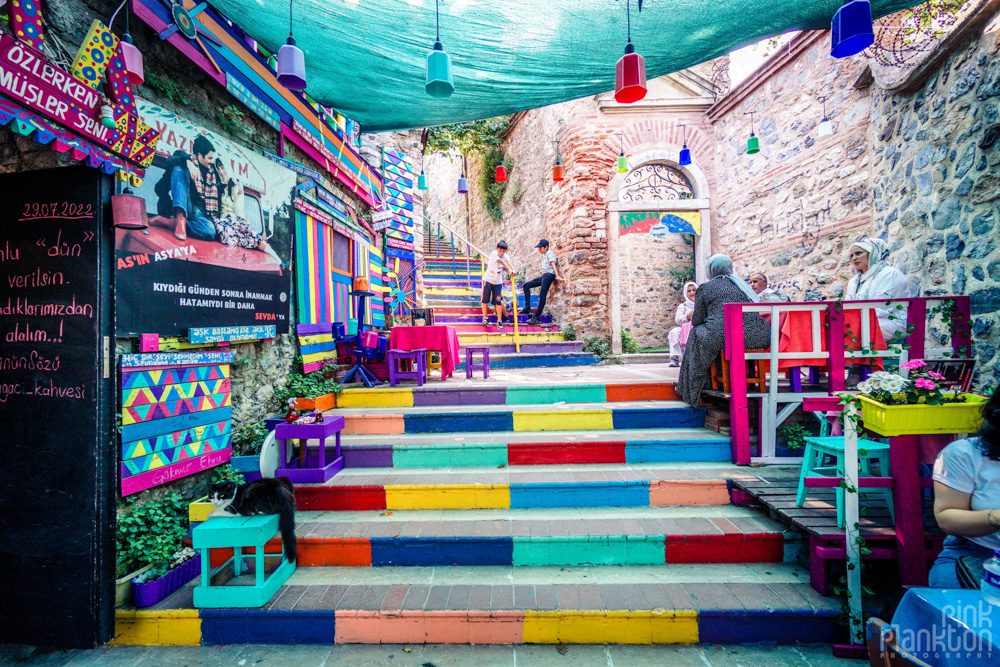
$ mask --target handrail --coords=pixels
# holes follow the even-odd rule
[[[481,256],[484,258],[490,256],[484,252],[469,241],[466,238],[446,224],[439,221],[430,220],[429,218],[425,218],[426,221],[432,225],[436,225],[445,229],[460,240],[465,243],[465,245],[474,250]]]

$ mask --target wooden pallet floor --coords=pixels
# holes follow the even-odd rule
[[[844,530],[837,527],[835,497],[835,490],[831,488],[810,488],[806,500],[802,507],[796,507],[795,502],[798,483],[797,471],[791,475],[789,467],[757,468],[756,479],[733,479],[734,486],[752,496],[769,514],[772,518],[803,532],[825,539],[843,538]],[[861,505],[861,535],[866,538],[891,539],[895,537],[895,529],[882,493],[878,491],[868,491],[862,494]],[[933,516],[931,500],[925,499],[925,522],[927,538],[940,538],[944,535],[937,526]]]

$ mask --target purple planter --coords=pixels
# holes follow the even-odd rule
[[[134,604],[138,608],[149,607],[159,602],[180,588],[200,573],[201,565],[201,555],[195,555],[194,557],[154,581],[142,583],[132,582]]]

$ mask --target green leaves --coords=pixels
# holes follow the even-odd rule
[[[183,538],[187,535],[189,526],[187,501],[177,493],[170,493],[162,499],[140,504],[134,504],[121,510],[117,522],[116,547],[116,577],[149,565],[156,565],[170,560],[181,547]]]
[[[510,124],[510,116],[499,116],[492,118],[465,122],[429,128],[427,150],[431,152],[444,153],[459,153],[466,155],[485,152],[500,147],[502,136]]]

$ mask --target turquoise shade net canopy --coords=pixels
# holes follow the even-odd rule
[[[613,90],[616,65],[626,45],[626,0],[443,0],[441,4],[441,41],[451,58],[455,90],[449,98],[437,99],[424,92],[426,57],[435,42],[435,0],[294,0],[294,37],[304,52],[309,96],[359,122],[365,131],[383,131],[431,126],[503,115]],[[631,0],[631,37],[651,79],[687,68],[765,38],[792,30],[826,29],[843,0],[644,0],[641,13]],[[283,0],[213,0],[213,5],[273,53],[284,43],[289,33],[289,3]],[[871,0],[875,18],[920,3],[909,0]]]

